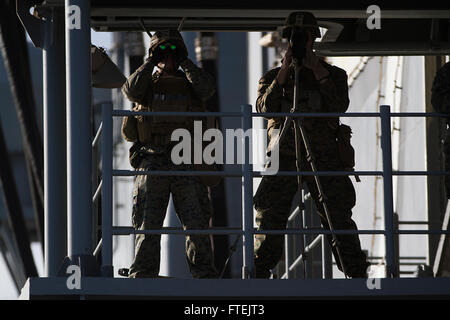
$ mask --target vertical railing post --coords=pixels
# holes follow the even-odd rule
[[[321,244],[322,254],[322,278],[325,279],[329,279],[333,278],[332,263],[332,255],[330,247],[327,238],[325,234],[322,234]]]
[[[398,276],[400,273],[400,249],[399,236],[400,236],[397,232],[394,236],[394,247],[395,267],[396,267],[395,271]],[[398,213],[394,213],[394,223],[393,221],[394,226],[394,230],[399,230],[399,217]]]
[[[92,183],[93,197],[97,189],[99,183],[98,174],[99,167],[98,163],[99,159],[98,160],[99,150],[99,144],[97,143],[92,145]],[[93,229],[92,240],[94,244],[97,244],[99,240],[98,237],[98,210],[99,206],[97,201],[93,201],[92,209],[92,217]]]
[[[251,161],[252,152],[251,148],[252,142],[252,137],[251,133],[252,129],[252,105],[241,105],[242,115],[242,127],[243,131],[242,152],[243,159],[242,170],[243,177],[242,204],[243,213],[242,220],[242,229],[244,234],[243,241],[243,264],[242,275],[243,279],[248,279],[253,275],[254,269],[254,243],[253,220],[253,167]],[[248,137],[248,142],[245,141],[247,133],[250,133]]]
[[[312,277],[312,271],[313,263],[312,254],[313,248],[307,253],[305,249],[308,243],[311,244],[311,240],[315,238],[305,234],[300,235],[303,240],[302,244],[303,246],[303,259],[304,277],[307,279]],[[311,215],[311,211],[307,212],[304,208],[303,215],[299,217],[303,220],[302,225],[301,224],[302,229],[307,229],[312,223]],[[306,190],[302,189],[302,194],[298,196],[300,196],[303,198],[302,203],[305,203],[305,191]]]
[[[384,213],[385,235],[386,265],[386,277],[397,277],[395,258],[394,223],[393,200],[392,168],[391,137],[391,130],[390,107],[391,106],[385,105],[380,106],[381,130],[381,145],[382,151],[383,173],[384,197]]]
[[[289,269],[290,267],[290,249],[291,251],[288,234],[286,234],[284,235],[285,247],[285,258],[284,256],[285,264],[285,279],[289,279],[290,273]]]
[[[329,245],[328,237],[326,234],[322,234],[321,245],[322,267],[322,278],[325,279],[332,279],[333,277],[333,256],[330,244]],[[317,216],[318,216],[317,211],[315,207],[313,207],[313,201],[311,197],[310,195],[308,200],[309,206],[308,205],[309,211]]]
[[[112,251],[112,200],[113,191],[112,182],[112,176],[113,136],[112,138],[113,130],[112,105],[106,103],[102,105],[102,136],[101,145],[102,167],[102,206],[101,210],[102,222],[102,276],[107,277],[113,277]]]

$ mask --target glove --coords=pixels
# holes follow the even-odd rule
[[[161,60],[162,57],[160,51],[158,50],[150,50],[149,48],[149,52],[147,60],[149,60],[152,64],[156,66]]]

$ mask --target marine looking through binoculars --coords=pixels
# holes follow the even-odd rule
[[[180,53],[181,55],[180,49],[176,44],[169,42],[164,42],[154,49],[153,52],[154,62],[158,62],[162,60],[168,55],[175,55],[177,61],[181,58]]]

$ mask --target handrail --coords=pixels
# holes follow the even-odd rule
[[[242,234],[245,232],[238,228],[216,228],[194,229],[188,229],[165,227],[158,229],[141,229],[137,230],[130,226],[114,226],[112,229],[114,235],[146,234],[155,234],[159,235],[164,234],[174,234],[178,235],[199,234],[197,235],[212,234],[220,235],[229,234]],[[370,229],[351,230],[347,229],[336,229],[333,231],[321,228],[305,228],[269,229],[259,230],[253,227],[253,233],[256,234],[275,235],[291,234],[308,234],[312,235],[319,234],[332,234],[332,233],[345,235],[346,234],[377,234],[384,235],[387,233],[384,230]],[[422,230],[414,229],[412,230],[394,230],[393,234],[429,234],[433,235],[446,234],[450,234],[450,230]]]
[[[92,145],[93,148],[97,145],[100,139],[102,131],[103,125],[103,123],[100,123],[99,127],[93,140]]]
[[[398,234],[450,234],[449,230],[394,230],[392,200],[392,176],[421,176],[450,175],[450,171],[392,171],[390,119],[394,117],[450,117],[446,114],[414,112],[404,113],[390,113],[389,106],[380,106],[380,112],[340,113],[252,113],[250,105],[244,105],[241,112],[161,112],[118,110],[112,110],[111,106],[103,105],[102,126],[99,131],[103,130],[102,139],[102,172],[103,178],[99,188],[102,192],[102,239],[98,246],[103,245],[102,256],[103,267],[109,270],[112,266],[112,235],[130,234],[242,234],[244,238],[243,245],[243,278],[251,278],[253,270],[253,238],[255,234],[319,234],[307,248],[311,248],[318,243],[318,238],[324,238],[324,234],[378,234],[385,235],[386,243],[386,254],[385,258],[388,278],[397,276],[396,265],[394,253],[394,236]],[[252,181],[253,177],[260,177],[270,174],[263,171],[253,171],[250,161],[244,162],[241,172],[223,171],[196,171],[192,170],[174,171],[138,171],[113,169],[111,160],[112,148],[112,118],[120,116],[134,116],[132,115],[153,116],[222,117],[240,117],[242,121],[242,130],[252,129],[252,117],[274,118],[286,117],[319,118],[342,117],[373,117],[381,119],[382,131],[383,171],[322,171],[316,172],[306,171],[279,171],[275,175],[286,176],[295,176],[299,175],[310,176],[382,176],[384,181],[385,223],[384,230],[333,230],[305,228],[299,229],[291,228],[280,230],[258,230],[253,227]],[[188,176],[214,176],[243,177],[243,197],[242,228],[213,228],[198,230],[187,230],[168,228],[164,228],[156,230],[136,230],[132,227],[120,226],[112,227],[112,176],[136,176],[139,175]],[[245,155],[250,156],[245,139],[242,147]],[[100,132],[97,132],[95,143]],[[290,216],[295,216],[295,210]]]
[[[114,235],[146,234],[161,235],[163,234],[184,235],[194,234],[197,235],[203,235],[210,234],[217,235],[240,234],[245,233],[239,228],[217,228],[195,229],[186,229],[178,228],[164,227],[160,229],[153,229],[137,230],[132,227],[122,226],[115,226],[112,230]]]
[[[263,112],[259,113],[252,112],[251,117],[268,117],[266,118],[295,117],[313,118],[322,117],[326,118],[335,117],[371,117],[373,118],[380,117],[380,112],[350,112],[344,113],[340,112],[326,113],[303,113],[297,112],[293,113],[287,112]],[[130,116],[134,115],[149,116],[165,116],[163,117],[172,116],[195,117],[208,117],[212,116],[223,117],[242,117],[243,113],[241,112],[168,112],[142,111],[120,110],[112,110],[112,116]],[[442,117],[446,118],[450,116],[449,114],[424,112],[410,112],[404,113],[396,112],[390,113],[391,117]]]
[[[324,241],[324,236],[322,235],[318,235],[309,245],[305,246],[304,253],[305,254],[300,254],[297,258],[292,264],[288,266],[288,269],[281,278],[281,279],[285,279],[288,278],[289,274],[288,272],[293,271],[301,262],[304,262],[305,258],[310,252],[313,249],[321,242],[319,241]]]
[[[112,116],[134,116],[138,115],[143,116],[163,116],[165,117],[170,116],[197,117],[212,117],[216,116],[227,117],[242,117],[242,112],[165,112],[157,111],[159,112],[151,111],[141,111],[119,110],[112,110]]]
[[[97,257],[102,247],[102,239],[100,239],[93,253],[94,256]]]
[[[237,177],[242,176],[242,173],[225,171],[207,171],[181,170],[177,171],[175,170],[142,170],[138,171],[134,170],[113,170],[112,172],[114,176],[132,176],[143,175],[166,176],[218,176]],[[289,176],[295,176],[299,175],[306,176],[383,176],[383,171],[319,171],[315,172],[309,171],[279,171],[275,174],[271,173],[266,173],[263,171],[253,171],[253,177],[260,177],[268,175]],[[450,175],[450,171],[393,171],[392,176],[431,176]]]
[[[102,188],[102,181],[100,181],[100,182],[93,196],[93,197],[92,201],[95,202],[98,198],[101,192]]]

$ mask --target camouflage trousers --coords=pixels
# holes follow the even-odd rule
[[[293,176],[264,176],[254,197],[254,206],[257,211],[256,220],[259,230],[280,229],[285,229],[291,211],[293,199],[298,190],[297,177]],[[356,201],[355,191],[349,176],[320,176],[320,180],[326,199],[331,221],[335,230],[345,229],[358,230],[355,222],[351,219],[353,207]],[[256,277],[267,278],[271,275],[269,270],[274,268],[282,256],[284,235],[255,235],[255,263]],[[358,235],[337,235],[339,246],[348,277],[365,277],[368,265],[366,256],[361,247]],[[336,143],[313,148],[316,165],[319,171],[343,170],[338,154]],[[313,176],[303,176],[302,180],[307,186],[314,200],[323,227],[329,230],[329,225],[319,199],[319,193]],[[296,171],[296,162],[295,157],[280,155],[280,171]],[[310,166],[302,153],[301,171],[311,171]],[[342,270],[337,254],[336,249],[332,246],[334,256],[340,270]],[[331,235],[327,235],[328,242],[332,245],[332,239]]]
[[[181,222],[184,230],[209,228],[209,222],[212,215],[212,207],[208,195],[207,187],[201,182],[198,176],[162,176],[138,175],[135,181],[133,195],[132,223],[134,228],[139,230],[150,229],[160,229],[163,225],[170,195],[171,193],[176,213]],[[187,235],[185,245],[187,262],[190,271],[194,278],[210,278],[217,277],[218,273],[214,265],[211,239],[209,235]],[[158,277],[160,265],[160,235],[140,234],[136,236],[135,251],[135,257],[130,269],[130,277]],[[174,165],[170,158],[170,154],[154,154],[146,156],[137,170],[172,170],[193,170],[191,165]]]

